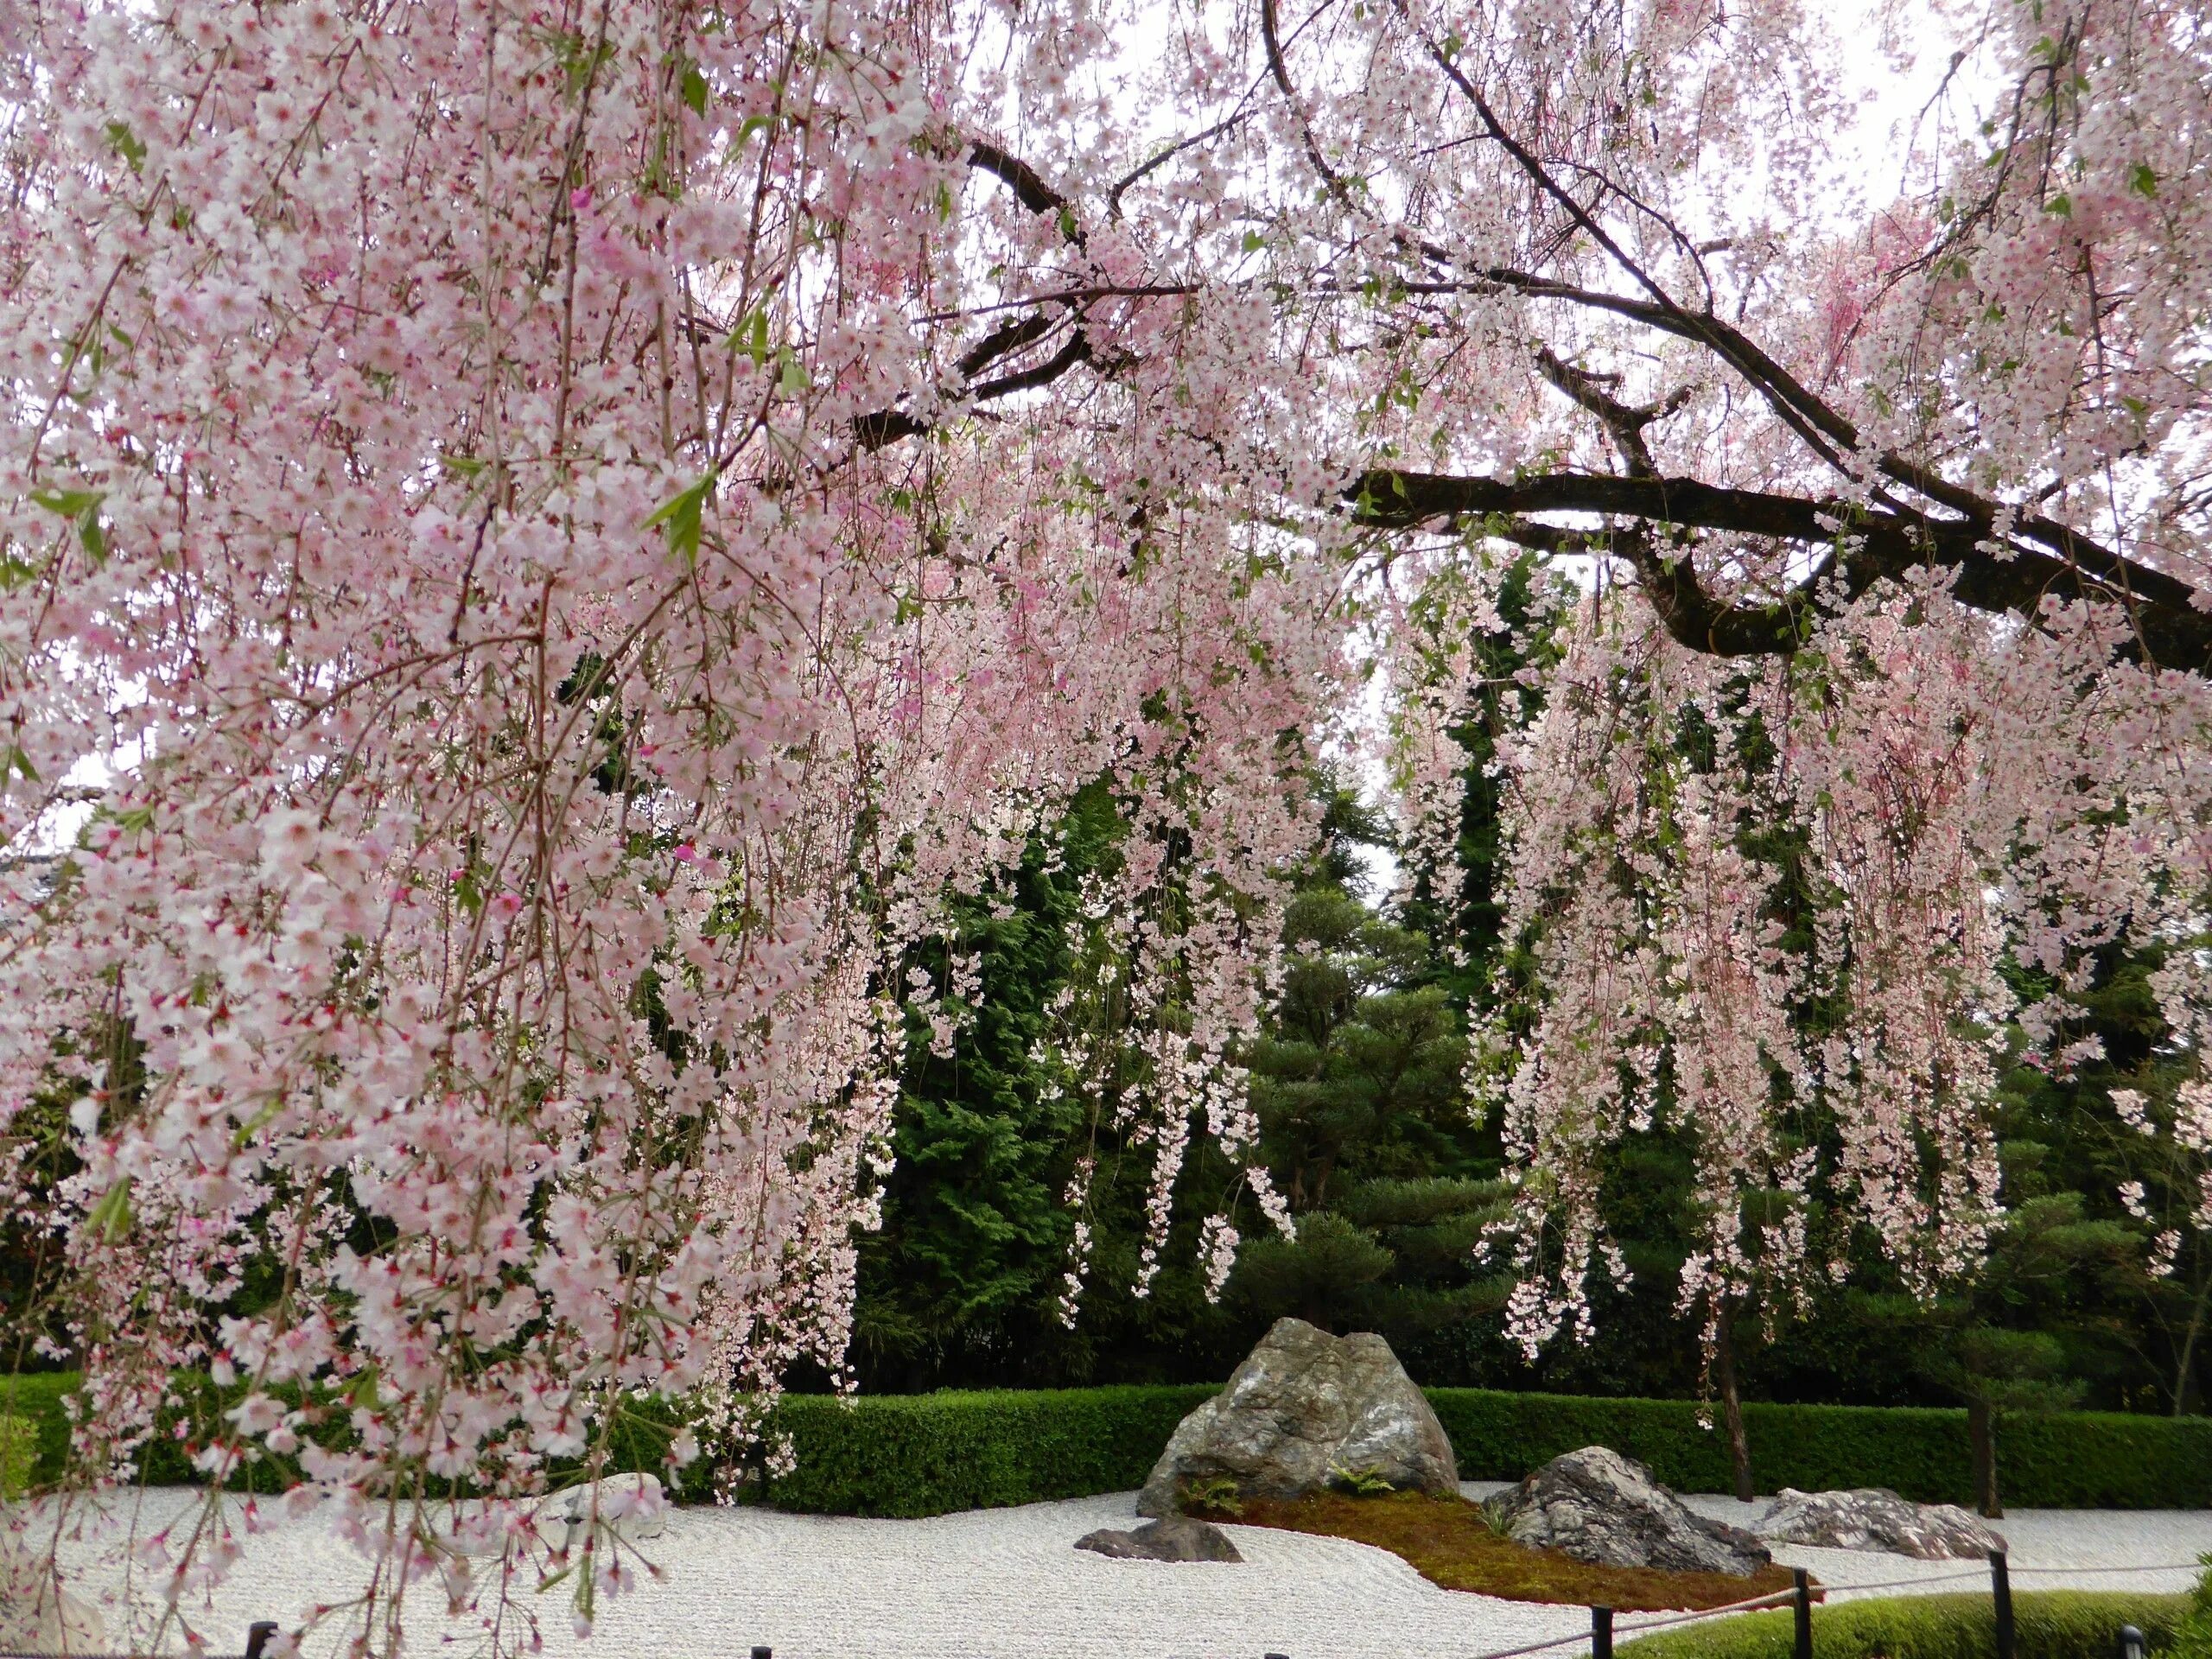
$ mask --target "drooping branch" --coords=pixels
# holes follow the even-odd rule
[[[1081,327],[1089,301],[1041,296],[1037,302],[1039,308],[1007,319],[963,353],[954,365],[965,391],[958,394],[969,404],[979,404],[1050,384],[1077,366],[1092,362],[1094,354]],[[969,165],[1004,182],[1029,213],[1054,215],[1064,238],[1080,251],[1087,241],[1071,201],[1047,182],[1033,166],[997,144],[981,139],[969,142],[965,158]],[[854,417],[853,430],[860,447],[869,451],[932,430],[934,423],[903,409],[871,411]],[[991,365],[1048,337],[1073,319],[1072,336],[1051,358],[977,385],[974,377]]]

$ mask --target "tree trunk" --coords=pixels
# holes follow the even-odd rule
[[[1724,1423],[1728,1440],[1736,1498],[1749,1503],[1756,1497],[1732,1347],[1731,1319],[1725,1306],[1717,1319],[1713,1364],[1721,1397]]]
[[[1999,1493],[1994,1415],[1987,1402],[1974,1398],[1968,1402],[1968,1428],[1972,1445],[1974,1484],[1976,1504],[1982,1516],[1993,1519],[2004,1517]]]
[[[2178,1418],[2187,1414],[2196,1360],[2196,1350],[2205,1324],[2209,1300],[2212,1300],[2212,1273],[2200,1269],[2190,1316],[2181,1346],[2176,1370],[2176,1381],[2172,1394],[2172,1415]]]

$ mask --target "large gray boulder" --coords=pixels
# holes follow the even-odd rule
[[[1130,1531],[1099,1529],[1078,1540],[1075,1548],[1113,1558],[1182,1562],[1241,1563],[1243,1558],[1227,1535],[1212,1524],[1177,1514],[1147,1522]]]
[[[1450,1442],[1434,1413],[1380,1336],[1365,1332],[1338,1338],[1296,1318],[1279,1320],[1232,1376],[1223,1393],[1198,1407],[1179,1425],[1139,1496],[1138,1513],[1156,1517],[1175,1512],[1184,1489],[1192,1483],[1232,1480],[1239,1497],[1293,1497],[1325,1487],[1335,1471],[1373,1471],[1398,1489],[1457,1493],[1457,1465]]]
[[[1603,1446],[1590,1446],[1556,1458],[1527,1477],[1518,1486],[1490,1499],[1488,1506],[1507,1535],[1527,1546],[1554,1548],[1591,1564],[1713,1573],[1748,1577],[1771,1561],[1768,1548],[1749,1532],[1694,1514],[1641,1464]]]
[[[2004,1539],[1966,1510],[1954,1505],[1921,1505],[1887,1489],[1859,1489],[1809,1494],[1784,1488],[1754,1529],[1758,1535],[1770,1541],[1812,1547],[1894,1553],[1925,1560],[1978,1559],[2005,1547]]]

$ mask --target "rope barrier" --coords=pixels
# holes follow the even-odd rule
[[[1972,1580],[1986,1580],[1989,1575],[1986,1567],[1864,1584],[1857,1583],[1840,1583],[1822,1586],[1825,1590],[1835,1592],[1858,1592],[1919,1586]]]
[[[1547,1641],[1480,1656],[1480,1659],[1521,1659],[1522,1656],[1533,1654],[1570,1644],[1578,1644],[1590,1640],[1590,1631],[1585,1630]]]
[[[1688,1610],[1618,1628],[1617,1634],[1629,1636],[1743,1610],[1786,1605],[1796,1599],[1795,1589],[1771,1592],[1766,1595],[1705,1609]]]

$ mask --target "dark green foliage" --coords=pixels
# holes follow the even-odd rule
[[[1027,1380],[1015,1357],[1050,1344],[1048,1286],[1064,1265],[1073,1217],[1062,1200],[1079,1120],[1072,1102],[1040,1089],[1027,1058],[1045,1028],[1045,1005],[1068,971],[1064,926],[1075,909],[1079,874],[1096,855],[1099,811],[1077,811],[1069,825],[1075,868],[1048,870],[1045,849],[1033,848],[1014,884],[1012,914],[996,918],[980,902],[961,907],[961,946],[980,956],[984,1004],[950,1059],[931,1053],[926,1030],[911,1032],[909,1065],[893,1131],[896,1165],[885,1188],[883,1229],[861,1239],[853,1362],[868,1389],[925,1386],[941,1374]],[[947,966],[945,947],[936,941],[912,963],[942,982]]]
[[[1722,1435],[1700,1426],[1694,1402],[1438,1389],[1427,1391],[1455,1446],[1464,1478],[1514,1479],[1553,1456],[1588,1445],[1603,1444],[1649,1464],[1660,1480],[1683,1491],[1728,1491],[1730,1465]],[[1754,1463],[1763,1490],[1888,1486],[1917,1501],[1967,1503],[1972,1496],[1972,1463],[1964,1410],[1753,1403],[1743,1408]],[[2008,1500],[2029,1507],[2194,1508],[2212,1505],[2212,1419],[2177,1420],[2109,1413],[2056,1413],[2012,1424],[2004,1442]]]
[[[1322,1209],[1352,1180],[1491,1173],[1481,1138],[1469,1124],[1459,1077],[1465,1053],[1460,1021],[1441,988],[1417,982],[1430,965],[1430,944],[1423,936],[1386,922],[1342,887],[1311,886],[1293,899],[1284,925],[1290,952],[1283,992],[1269,1031],[1252,1053],[1253,1105],[1260,1118],[1267,1160],[1294,1212]]]
[[[0,1376],[0,1414],[29,1420],[35,1425],[35,1459],[32,1475],[33,1484],[42,1484],[58,1478],[67,1462],[71,1427],[61,1402],[76,1386],[78,1379],[75,1373],[38,1373]]]
[[[1216,1389],[1172,1385],[881,1396],[787,1395],[770,1419],[770,1433],[790,1435],[799,1465],[767,1489],[776,1506],[828,1514],[918,1515],[1133,1489],[1142,1483],[1178,1421]],[[1729,1463],[1719,1434],[1699,1425],[1694,1403],[1438,1388],[1426,1391],[1454,1445],[1463,1478],[1516,1479],[1562,1451],[1602,1443],[1648,1463],[1661,1480],[1684,1491],[1725,1491]],[[2012,1499],[2034,1507],[2212,1508],[2212,1421],[2097,1413],[2056,1413],[2018,1422],[2005,1443]],[[1751,1404],[1745,1408],[1756,1462],[1774,1484],[1811,1490],[1885,1484],[1921,1501],[1962,1502],[1969,1491],[1970,1463],[1963,1410]],[[61,1402],[76,1377],[60,1372],[0,1379],[0,1412],[32,1418],[38,1425],[38,1483],[60,1477],[69,1427]],[[610,1466],[662,1473],[673,1410],[651,1402],[627,1407],[609,1434]],[[192,1480],[186,1452],[165,1434],[146,1455],[146,1478],[156,1483]],[[702,1463],[674,1478],[678,1494],[695,1500],[709,1495],[712,1472]],[[270,1491],[297,1475],[273,1461],[256,1472],[256,1489]],[[188,1389],[198,1414],[221,1403],[210,1384]]]
[[[2177,1659],[2212,1659],[2212,1555],[2203,1558],[2208,1568],[2190,1598],[2188,1607],[2177,1629],[2176,1649]]]
[[[1853,1601],[1814,1609],[1814,1659],[1996,1659],[1993,1602],[1987,1594],[1942,1594]],[[2187,1598],[2140,1593],[2060,1591],[2018,1592],[2013,1599],[2018,1654],[2021,1659],[2112,1659],[2121,1624],[2133,1624],[2143,1631],[2152,1653],[2172,1651]],[[1623,1643],[1618,1651],[1639,1659],[1789,1659],[1793,1651],[1794,1613],[1785,1610],[1716,1618]]]
[[[793,1476],[770,1485],[776,1506],[833,1514],[917,1515],[1131,1489],[1141,1484],[1179,1419],[1216,1390],[1205,1387],[1121,1387],[1081,1390],[940,1394],[898,1397],[786,1397],[773,1426],[792,1435],[800,1463]],[[1449,1389],[1427,1391],[1455,1446],[1463,1478],[1517,1478],[1552,1456],[1590,1444],[1606,1444],[1649,1464],[1661,1479],[1686,1491],[1726,1491],[1730,1470],[1725,1446],[1688,1402],[1602,1399]],[[2058,1414],[2023,1422],[2008,1445],[2008,1477],[2015,1503],[2040,1507],[2186,1508],[2212,1506],[2212,1421],[2094,1414]],[[1971,1469],[1963,1410],[1751,1405],[1745,1408],[1756,1463],[1775,1484],[1812,1490],[1885,1484],[1922,1501],[1964,1501]]]

